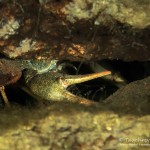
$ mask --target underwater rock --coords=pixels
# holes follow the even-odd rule
[[[11,150],[20,149],[82,149],[96,149],[140,149],[138,148],[146,149],[149,145],[150,123],[149,125],[150,119],[149,103],[150,101],[150,77],[131,83],[119,90],[113,95],[108,98],[105,104],[101,103],[96,106],[85,106],[77,104],[67,103],[52,103],[47,105],[43,105],[36,108],[23,108],[15,107],[11,109],[7,109],[1,110],[0,125],[0,147],[4,149],[13,149]]]
[[[18,58],[29,59],[34,58],[39,60],[44,59],[52,59],[82,61],[92,60],[113,59],[128,61],[145,61],[150,60],[150,40],[149,35],[150,31],[149,27],[150,23],[150,16],[149,14],[150,2],[147,0],[142,1],[138,0],[120,0],[122,1],[112,0],[108,1],[104,0],[100,0],[94,1],[90,0],[84,1],[79,0],[70,2],[66,1],[62,1],[48,0],[44,1],[40,0],[39,2],[35,0],[22,0],[18,2],[16,1],[11,2],[5,1],[0,1],[1,6],[0,11],[0,16],[1,20],[0,25],[0,53],[4,54],[5,56],[13,59]]]

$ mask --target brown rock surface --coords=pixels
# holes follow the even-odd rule
[[[140,2],[140,0],[123,0],[119,1],[113,0],[108,1],[104,0],[100,1],[75,1],[71,2],[62,0],[63,1],[56,1],[54,0],[45,2],[41,0],[40,3],[35,0],[23,0],[19,1],[10,2],[6,1],[1,1],[0,14],[1,21],[0,24],[0,52],[10,58],[25,58],[48,59],[60,59],[58,60],[66,59],[78,61],[112,59],[119,59],[127,61],[131,61],[135,60],[142,61],[150,60],[150,31],[149,27],[150,21],[149,11],[150,7],[150,2],[147,0]]]

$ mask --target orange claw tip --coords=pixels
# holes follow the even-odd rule
[[[109,75],[111,74],[111,71],[105,71],[101,72],[98,72],[102,74],[102,76]]]

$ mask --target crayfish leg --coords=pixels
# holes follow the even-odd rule
[[[10,105],[9,101],[5,92],[5,87],[4,86],[0,86],[0,91],[5,104],[7,107],[10,107]]]

